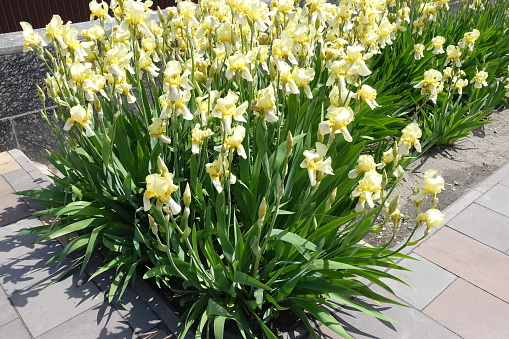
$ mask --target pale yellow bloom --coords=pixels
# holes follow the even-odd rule
[[[379,199],[382,188],[382,182],[383,178],[382,174],[377,173],[374,169],[365,173],[363,178],[359,180],[358,185],[351,195],[352,198],[359,197],[359,201],[356,207],[357,212],[363,211],[366,202],[370,208],[374,208],[374,201]]]
[[[486,81],[489,75],[487,72],[483,71],[478,71],[472,80],[471,82],[474,82],[474,87],[477,88],[481,88],[484,86],[488,86],[488,84]]]
[[[432,53],[435,54],[440,54],[445,53],[444,49],[443,48],[443,44],[444,44],[446,40],[445,38],[441,36],[436,36],[438,37],[434,37],[431,41],[431,45],[428,48],[428,50],[433,50]]]
[[[245,150],[242,144],[246,133],[246,130],[244,126],[238,125],[233,128],[233,133],[225,138],[224,144],[214,147],[215,150],[221,152],[227,152],[236,149],[239,156],[240,156],[246,160],[247,156]]]
[[[462,95],[462,89],[469,84],[468,80],[459,78],[460,79],[456,79],[456,78],[457,77],[453,78],[453,82],[452,84],[453,88],[457,90],[458,92],[458,94]]]
[[[41,36],[36,32],[35,32],[30,24],[26,22],[20,22],[20,24],[23,30],[23,36],[25,40],[23,43],[23,52],[27,52],[31,50],[32,50],[31,45],[38,47],[46,46],[46,44],[43,40]]]
[[[456,66],[457,67],[461,67],[461,62],[460,58],[462,54],[461,49],[459,46],[449,45],[446,50],[447,51],[447,55],[446,64],[450,62],[453,62]]]
[[[256,97],[256,102],[254,107],[255,109],[255,114],[260,116],[267,122],[275,122],[278,120],[278,116],[276,114],[276,102],[274,90],[271,84],[266,88],[258,90]]]
[[[377,91],[370,86],[368,85],[362,85],[360,89],[358,90],[357,94],[358,98],[362,99],[371,109],[375,109],[376,107],[380,107],[380,106],[375,100],[377,95]]]
[[[468,43],[469,50],[473,50],[473,48],[477,39],[478,39],[480,35],[480,31],[476,29],[475,28],[472,32],[468,32],[464,34],[463,39],[461,39],[458,43],[458,45],[462,48],[464,48],[467,44]]]
[[[426,195],[431,194],[436,194],[440,193],[443,189],[445,184],[443,177],[439,176],[434,176],[437,174],[437,170],[430,169],[425,172],[424,177],[424,186],[416,195],[412,197],[412,200],[417,202],[421,201]]]
[[[239,98],[239,96],[233,92],[229,91],[226,97],[217,99],[216,103],[212,112],[210,116],[222,119],[222,125],[224,130],[227,135],[232,134],[232,120],[235,120],[239,122],[247,122],[243,115],[246,111],[249,102],[246,101],[237,107],[236,104]]]
[[[166,136],[167,128],[167,120],[159,118],[152,118],[152,124],[148,126],[148,130],[151,136],[157,137],[161,142],[166,143],[170,143],[171,139],[170,138]]]
[[[104,19],[108,21],[113,21],[113,19],[108,13],[109,7],[107,3],[105,2],[97,3],[97,1],[96,0],[92,0],[89,4],[89,8],[91,13],[90,16],[90,21],[92,24],[95,18],[102,19]]]
[[[91,105],[89,104],[86,109],[80,105],[73,106],[70,110],[70,116],[67,120],[63,128],[65,131],[69,131],[73,126],[74,124],[78,124],[84,128],[86,133],[85,135],[88,137],[94,136],[95,134],[90,125],[90,121],[92,117],[93,109]]]
[[[425,213],[421,213],[417,216],[416,220],[420,222],[424,222],[428,228],[438,226],[442,224],[445,217],[443,213],[440,211],[436,209],[428,209]]]
[[[253,62],[252,52],[245,55],[241,53],[236,53],[228,58],[228,67],[225,73],[226,78],[230,80],[237,74],[239,74],[246,80],[250,82],[253,80],[248,65]]]
[[[225,179],[228,179],[230,184],[235,184],[237,178],[229,170],[229,163],[224,158],[220,152],[218,159],[212,162],[206,164],[206,171],[209,175],[211,179],[212,184],[216,189],[218,193],[223,193],[223,186]]]
[[[163,90],[169,92],[168,96],[171,101],[175,101],[181,99],[183,94],[183,90],[189,87],[187,84],[190,71],[186,70],[182,73],[182,68],[180,63],[175,60],[167,62],[164,74]]]
[[[324,135],[330,133],[335,133],[333,134],[341,133],[347,142],[351,142],[353,140],[347,128],[347,127],[354,119],[354,115],[353,110],[349,107],[339,107],[331,106],[328,111],[326,117],[329,119],[320,123],[319,127],[320,133]]]
[[[315,75],[315,70],[311,68],[302,68],[296,67],[293,71],[291,77],[297,86],[303,88],[306,95],[308,99],[312,99],[313,97],[309,84],[313,79]]]
[[[144,210],[146,211],[150,210],[151,206],[150,199],[152,198],[156,198],[158,202],[169,206],[171,210],[174,215],[178,214],[181,210],[181,206],[171,197],[171,194],[177,191],[179,187],[173,183],[173,174],[166,171],[164,171],[163,174],[151,174],[146,177],[146,189],[143,198]]]
[[[63,21],[59,15],[53,15],[51,20],[46,26],[46,34],[42,38],[45,43],[50,44],[54,39],[59,43],[58,47],[62,49],[66,49],[67,47],[63,40]]]
[[[453,69],[450,67],[446,67],[445,69],[444,67],[443,74],[443,78],[448,79],[453,77]]]
[[[333,170],[331,166],[331,158],[329,157],[325,159],[325,156],[327,152],[327,146],[321,143],[317,142],[316,145],[316,153],[312,153],[311,151],[305,150],[303,154],[305,158],[300,165],[301,168],[306,168],[307,170],[311,185],[314,186],[317,184],[316,176],[317,172],[321,172],[325,174],[329,174],[334,175]]]
[[[402,136],[399,142],[398,154],[404,155],[408,154],[411,147],[415,147],[416,151],[421,152],[421,147],[419,139],[422,135],[422,132],[417,123],[413,122],[406,126],[402,131]]]
[[[200,152],[200,148],[205,138],[206,138],[214,134],[211,129],[208,128],[204,130],[200,129],[201,125],[200,124],[196,124],[194,128],[191,131],[192,142],[192,146],[191,150],[193,154],[199,154]]]
[[[365,173],[376,169],[376,164],[372,155],[360,155],[357,164],[356,168],[350,171],[348,175],[349,178],[353,179],[357,177],[360,173]]]
[[[441,82],[443,76],[440,71],[432,69],[424,72],[424,79],[413,87],[416,88],[421,88],[421,95],[428,95],[429,99],[435,103],[437,99],[438,94],[443,90],[443,86]]]
[[[420,60],[423,56],[424,58],[424,54],[423,54],[425,47],[423,44],[417,43],[419,44],[415,44],[413,49],[414,57],[415,60]]]
[[[105,31],[103,27],[98,25],[94,25],[93,27],[81,31],[81,34],[86,40],[91,41],[98,41],[103,40],[105,33]]]
[[[347,73],[354,76],[357,75],[366,76],[371,74],[371,72],[368,68],[365,62],[367,60],[372,56],[368,54],[363,55],[362,52],[365,49],[361,46],[348,46],[346,50],[346,54],[345,58],[344,58],[346,62],[345,66],[348,70]]]

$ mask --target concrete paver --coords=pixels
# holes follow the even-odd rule
[[[392,323],[380,320],[355,309],[349,307],[345,307],[336,311],[338,320],[349,334],[355,338],[371,338],[390,339],[413,338],[430,338],[451,339],[459,338],[456,334],[432,319],[415,308],[389,304],[376,305],[376,303],[363,301],[362,299],[353,299],[380,312],[396,322]],[[339,336],[323,325],[320,326],[321,332],[318,338],[324,338],[337,339]],[[390,294],[378,288],[376,292],[397,301],[404,303]]]
[[[40,236],[36,234],[30,235],[18,235],[18,232],[24,229],[32,227],[41,226],[42,222],[36,217],[31,216],[0,228],[0,264],[1,264],[27,254],[31,252],[35,249],[44,247],[48,243],[38,243],[28,248],[28,245]]]
[[[17,291],[32,288],[39,288],[51,282],[51,280],[59,276],[66,268],[66,264],[69,264],[70,260],[68,260],[61,266],[57,268],[57,263],[53,262],[46,264],[47,261],[61,250],[61,246],[56,242],[52,242],[46,246],[26,253],[26,254],[2,264],[0,268],[0,283],[8,295],[11,295]]]
[[[0,227],[4,226],[24,218],[30,216],[31,212],[28,206],[26,205],[21,197],[11,194],[6,194],[0,198]]]
[[[394,291],[397,296],[412,306],[421,310],[426,306],[446,288],[456,279],[455,275],[427,260],[415,254],[411,255],[420,261],[404,259],[397,264],[412,271],[406,271],[391,269],[387,272],[399,278],[409,285],[408,286],[396,281],[384,278],[384,282]]]
[[[18,315],[14,307],[12,306],[10,301],[8,297],[1,287],[0,289],[0,326],[2,326],[18,318]]]
[[[509,218],[501,214],[484,207],[477,204],[472,204],[462,212],[455,216],[452,220],[447,223],[448,226],[466,235],[502,252],[509,250]]]
[[[21,320],[20,319],[16,319],[0,327],[0,338],[24,339],[32,339],[32,338],[30,334],[24,326]]]
[[[502,185],[498,184],[484,194],[475,201],[476,203],[508,217],[509,217],[509,187]]]
[[[506,282],[509,281],[509,257],[506,255],[450,228],[446,227],[438,232],[415,250],[416,253],[494,295],[509,303],[509,290]]]
[[[21,167],[13,158],[8,152],[1,152],[0,155],[0,174],[4,174],[17,169],[21,168]]]
[[[8,181],[15,191],[21,191],[39,188],[39,187],[32,177],[22,168],[20,168],[13,171],[4,174],[4,178]]]
[[[11,193],[15,191],[14,190],[3,176],[4,175],[0,175],[0,197]]]
[[[81,284],[82,278],[74,275],[60,281],[50,286],[43,288],[43,286],[36,288],[32,287],[15,292],[10,298],[32,335],[36,337],[60,325],[87,310],[95,306],[104,302],[104,297],[92,282]]]
[[[509,176],[507,176],[499,182],[501,183],[499,184],[509,187]]]
[[[36,339],[53,339],[57,338],[76,339],[100,339],[104,338],[113,339],[120,339],[131,338],[133,334],[132,330],[129,326],[112,306],[105,303],[87,310],[80,314],[41,335]]]
[[[509,304],[499,299],[477,287],[461,279],[456,279],[440,296],[424,309],[424,313],[447,327],[466,339],[491,338],[507,338],[509,331],[509,323],[508,319],[509,311]]]

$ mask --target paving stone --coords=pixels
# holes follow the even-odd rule
[[[448,222],[448,226],[483,243],[500,251],[505,252],[509,249],[509,217],[507,217],[477,204],[472,204],[458,215]]]
[[[169,329],[176,338],[181,331],[181,326],[179,326],[179,318],[165,300],[161,296],[158,292],[153,289],[148,283],[141,279],[137,279],[135,283],[134,289],[138,294],[141,298],[150,308],[163,322]],[[189,332],[185,337],[185,339],[190,339],[194,337]]]
[[[483,193],[475,189],[470,191],[457,200],[452,204],[447,207],[443,212],[445,216],[444,220],[442,225],[446,224],[453,218],[462,211],[472,204],[476,199],[480,197]]]
[[[10,296],[12,303],[16,308],[32,335],[36,337],[60,325],[87,310],[95,306],[104,302],[104,296],[92,282],[83,283],[85,277],[74,274],[52,285],[45,287],[41,284],[35,286],[31,286],[16,292]]]
[[[500,184],[504,185],[508,187],[509,187],[509,175],[507,176],[503,179],[500,182]]]
[[[431,262],[415,254],[411,256],[419,260],[404,259],[397,264],[412,271],[406,271],[391,269],[387,272],[399,278],[409,285],[408,286],[396,281],[389,279],[384,279],[384,281],[395,293],[398,297],[414,307],[421,310],[426,306],[456,279],[456,276]]]
[[[7,181],[3,176],[4,175],[0,175],[0,197],[5,196],[3,195],[9,194],[14,192],[13,188],[11,187]]]
[[[507,287],[507,281],[509,281],[509,256],[506,255],[467,236],[448,227],[445,227],[438,232],[425,243],[417,248],[415,252],[449,271],[509,303],[509,290]]]
[[[113,304],[121,315],[137,333],[143,333],[148,331],[161,322],[159,318],[132,288],[128,286],[122,298],[122,304],[118,302],[113,302]],[[107,294],[110,286],[113,280],[113,272],[110,270],[99,275],[93,280],[99,288],[101,290]],[[86,272],[91,276],[101,265],[101,260],[99,256],[95,256],[91,258],[90,264],[87,268]]]
[[[5,178],[13,188],[16,191],[20,191],[34,189],[39,188],[37,184],[31,176],[22,168],[3,174]]]
[[[51,243],[39,249],[32,250],[26,254],[7,262],[3,263],[0,269],[0,283],[8,295],[11,295],[17,291],[23,290],[29,288],[39,288],[51,282],[55,278],[59,276],[66,268],[70,261],[65,261],[61,266],[57,268],[57,262],[45,263],[63,248],[56,242]]]
[[[132,330],[113,307],[107,303],[102,304],[91,308],[45,333],[36,339],[53,339],[57,338],[76,339],[99,339],[106,338],[110,339],[123,338],[131,338],[133,334]]]
[[[17,235],[21,230],[42,225],[42,222],[36,217],[32,216],[18,221],[0,228],[0,264],[27,254],[37,248],[41,248],[47,244],[47,242],[38,244],[28,247],[26,247],[40,236],[36,234],[26,235]]]
[[[475,201],[476,203],[499,213],[509,217],[509,187],[502,185],[498,184],[488,191]]]
[[[125,292],[122,297],[121,303],[115,300],[113,304],[121,315],[137,333],[143,333],[148,331],[161,322],[161,321],[150,308],[131,287],[127,287]],[[108,271],[94,278],[94,281],[102,291],[107,292],[113,279],[113,272]]]
[[[2,326],[18,318],[18,314],[14,308],[11,304],[8,297],[5,293],[1,287],[0,289],[0,326]],[[1,330],[0,333],[1,335]]]
[[[23,168],[28,172],[35,171],[33,170],[38,170],[38,168],[23,152],[18,149],[13,149],[8,151],[8,152],[16,161]]]
[[[459,339],[460,337],[418,310],[413,308],[384,303],[380,305],[374,302],[369,302],[362,299],[355,298],[354,301],[376,310],[395,321],[394,323],[383,321],[350,307],[345,306],[335,312],[335,316],[349,334],[355,338],[371,338],[390,339],[413,338],[424,338]],[[318,337],[322,339],[335,339],[340,337],[322,324],[318,333]],[[386,292],[380,289],[376,292],[394,300],[405,303]]]
[[[32,337],[23,324],[20,319],[17,319],[5,325],[0,327],[0,338],[23,339],[32,339]]]
[[[7,194],[0,197],[0,227],[4,226],[17,221],[31,215],[31,212],[28,206],[21,197],[11,194]]]
[[[509,323],[508,319],[509,309],[509,304],[499,299],[462,279],[457,279],[436,299],[427,307],[424,309],[424,313],[428,315],[466,339],[491,338],[507,338],[509,331]]]
[[[36,184],[44,188],[49,188],[53,186],[54,186],[53,181],[39,169],[36,169],[36,170],[29,172],[29,174],[33,179]]]
[[[8,152],[3,152],[1,153],[0,154],[0,174],[4,174],[21,168],[21,167]]]

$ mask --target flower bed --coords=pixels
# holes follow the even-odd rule
[[[107,3],[90,2],[91,16],[98,24],[80,33],[86,41],[78,41],[78,32],[55,15],[42,36],[33,31],[28,23],[23,23],[26,49],[34,48],[49,70],[45,90],[38,89],[43,105],[47,95],[59,106],[55,112],[42,111],[60,144],[60,154],[49,153],[48,159],[64,176],[55,178],[56,189],[23,192],[48,209],[37,214],[57,216],[58,223],[31,229],[24,233],[43,233],[38,242],[79,231],[79,235],[52,259],[61,260],[71,253],[83,253],[74,265],[85,267],[94,251],[107,250],[106,262],[92,277],[112,268],[117,273],[109,292],[110,299],[120,297],[140,266],[146,269],[144,277],[182,293],[184,336],[193,325],[197,336],[222,338],[227,323],[245,337],[254,337],[252,322],[257,323],[263,337],[275,338],[267,324],[284,311],[293,312],[315,337],[308,316],[313,316],[341,336],[349,337],[338,321],[319,305],[345,304],[387,321],[386,317],[348,298],[360,295],[377,301],[394,302],[370,290],[363,281],[369,281],[391,291],[380,278],[400,280],[384,271],[387,267],[402,269],[395,262],[404,246],[420,241],[412,238],[418,226],[425,225],[425,235],[444,220],[436,206],[445,181],[432,169],[426,172],[422,186],[410,198],[415,206],[414,226],[408,238],[397,249],[390,249],[401,224],[398,196],[390,196],[404,176],[404,168],[420,153],[438,143],[452,143],[477,126],[506,93],[498,79],[506,73],[509,47],[502,44],[494,49],[490,58],[476,51],[485,45],[480,29],[488,25],[486,17],[508,8],[501,2],[480,12],[478,2],[458,9],[454,20],[469,15],[463,38],[447,37],[458,44],[442,48],[446,39],[435,32],[453,34],[450,27],[434,24],[438,18],[447,23],[447,1],[429,2],[412,9],[396,1],[345,1],[336,5],[310,0],[302,8],[289,1],[260,2],[224,1],[179,2],[176,7],[159,10],[159,22],[148,21],[150,2],[126,0]],[[392,228],[392,238],[374,248],[363,241],[367,234],[380,232],[385,226]],[[493,39],[505,29],[507,18],[500,16],[490,25]],[[52,42],[56,48],[53,56],[45,48]],[[103,26],[112,20],[115,24],[109,33]],[[473,79],[473,84],[467,87],[465,78]]]

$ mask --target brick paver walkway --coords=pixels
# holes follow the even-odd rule
[[[405,259],[399,263],[413,272],[390,271],[402,279],[412,287],[390,281],[386,282],[409,308],[387,304],[372,306],[397,322],[387,323],[352,309],[338,310],[338,318],[354,338],[509,338],[509,224],[509,163],[448,208],[445,212],[447,218],[443,226],[435,228],[431,236],[414,248],[409,248],[407,252],[420,261]],[[15,191],[50,186],[51,181],[18,150],[0,153],[0,338],[75,338],[79,339],[112,338],[175,338],[177,317],[167,309],[162,300],[140,278],[134,289],[129,288],[124,303],[127,309],[108,303],[103,297],[112,276],[104,274],[89,282],[82,276],[73,275],[47,288],[42,288],[65,268],[44,264],[61,246],[57,241],[26,247],[37,236],[16,236],[18,231],[28,227],[42,225],[42,221],[30,214],[39,208],[10,193]],[[322,329],[321,338],[339,338],[326,329]],[[385,290],[375,287],[376,292],[390,296]],[[302,337],[297,329],[290,338]]]

